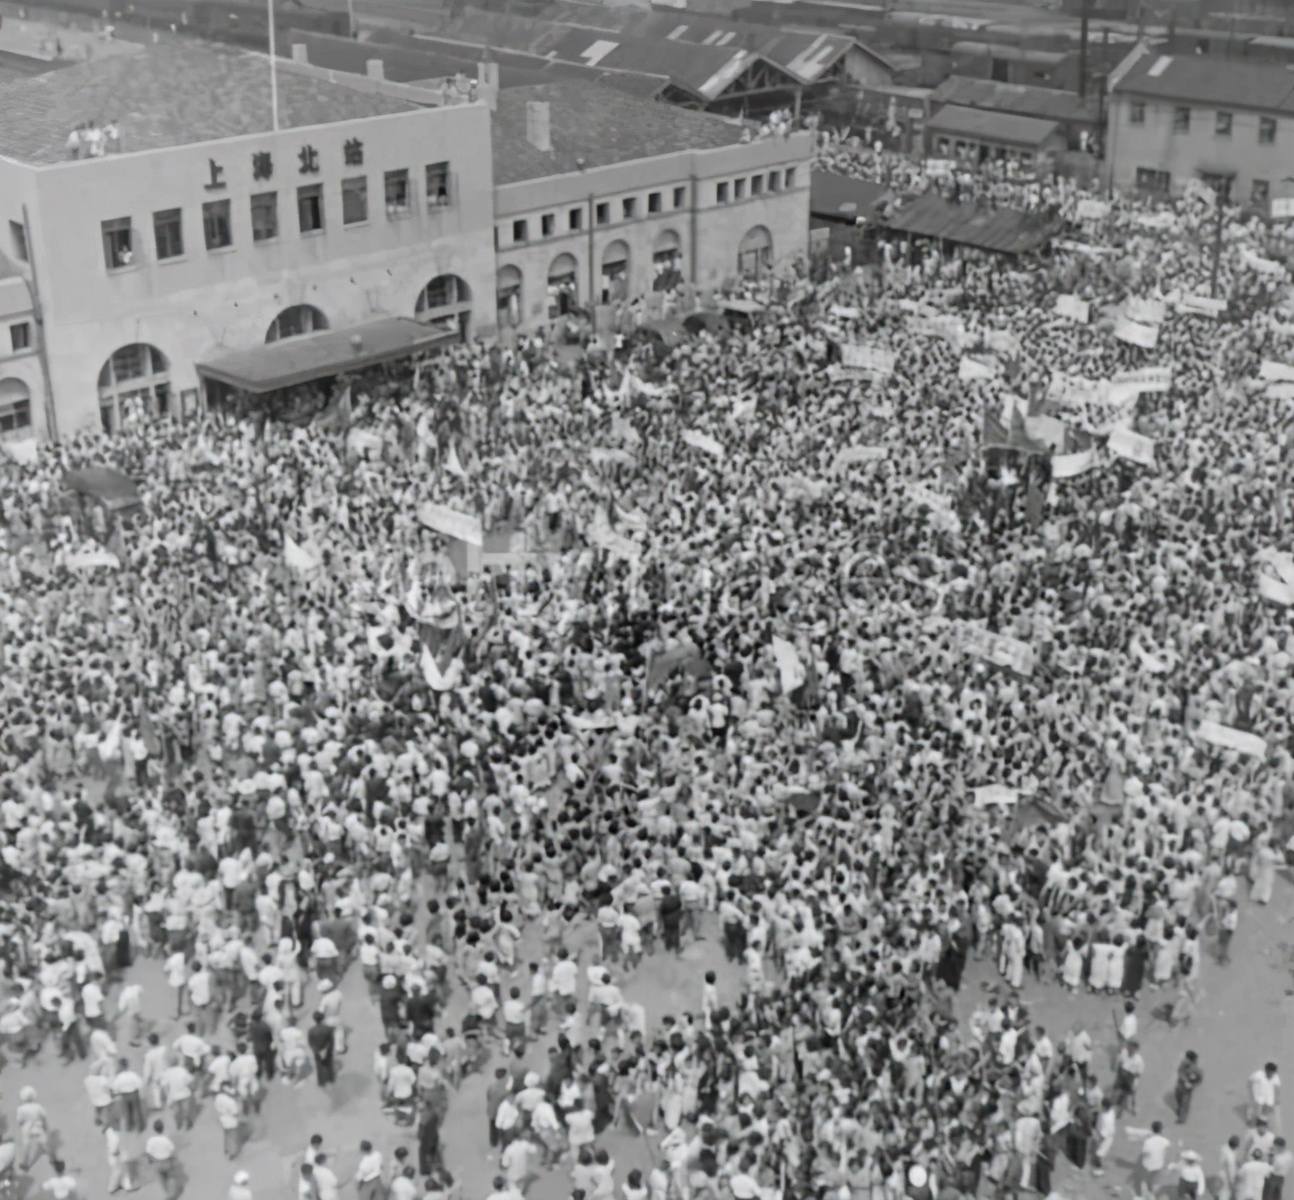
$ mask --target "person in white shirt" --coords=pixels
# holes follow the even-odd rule
[[[226,1080],[213,1099],[213,1108],[223,1133],[224,1152],[227,1158],[234,1160],[241,1150],[242,1134],[243,1106],[236,1094],[236,1089],[232,1080]]]
[[[1280,1080],[1276,1063],[1268,1062],[1261,1068],[1253,1072],[1249,1078],[1249,1100],[1247,1116],[1248,1123],[1252,1125],[1262,1118],[1270,1123],[1279,1104]]]
[[[356,1185],[358,1200],[375,1200],[383,1193],[383,1157],[380,1151],[376,1151],[368,1140],[363,1140],[359,1146],[360,1157],[353,1180]]]
[[[1162,1122],[1155,1121],[1141,1144],[1134,1180],[1135,1189],[1138,1196],[1150,1198],[1155,1196],[1160,1182],[1160,1178],[1167,1161],[1167,1155],[1172,1143],[1163,1133]]]

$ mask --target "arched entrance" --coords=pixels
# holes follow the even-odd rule
[[[556,319],[566,314],[579,305],[578,264],[574,256],[566,252],[557,256],[549,266],[547,278],[548,310],[548,319]]]
[[[456,334],[466,341],[468,334],[470,318],[471,292],[465,280],[454,274],[443,274],[434,278],[420,291],[415,306],[415,315],[418,320]]]
[[[265,339],[267,344],[281,340],[326,330],[330,327],[326,315],[319,309],[309,304],[300,304],[283,309],[269,326]]]
[[[0,380],[0,439],[12,434],[25,434],[32,427],[31,406],[31,394],[27,384],[22,380],[10,377]]]
[[[105,432],[112,434],[119,432],[133,422],[143,419],[169,416],[171,408],[171,391],[169,377],[169,361],[161,351],[149,344],[137,343],[119,348],[103,365],[98,380],[101,420]]]
[[[677,232],[667,229],[658,234],[653,247],[653,264],[654,274],[653,289],[657,291],[667,291],[681,284],[684,280],[682,272],[683,257],[681,239]]]
[[[505,265],[498,270],[496,284],[497,323],[500,330],[516,328],[521,324],[523,316],[522,285],[522,274],[519,268],[513,265]]]
[[[752,228],[744,236],[740,244],[738,256],[738,271],[741,276],[758,278],[768,272],[772,265],[773,245],[771,233],[766,227],[760,225]]]
[[[601,291],[601,302],[605,304],[625,299],[628,294],[629,272],[629,246],[624,240],[616,240],[608,245],[603,252],[601,274],[602,278]]]

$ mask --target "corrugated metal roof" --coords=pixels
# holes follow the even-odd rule
[[[1059,229],[1059,223],[1009,208],[993,208],[959,204],[945,200],[935,192],[928,192],[895,210],[885,222],[892,230],[920,236],[935,237],[990,251],[1017,254],[1032,251],[1046,244]]]
[[[969,137],[1019,146],[1038,147],[1059,132],[1058,122],[948,104],[931,117],[927,124],[928,130],[932,133]]]
[[[980,41],[959,41],[952,45],[951,52],[955,54],[973,54],[993,57],[1004,61],[1025,62],[1041,65],[1055,66],[1065,61],[1066,53],[1039,50],[1023,49],[1019,47]]]
[[[1095,99],[1079,97],[1075,92],[999,82],[953,75],[944,80],[930,95],[931,104],[949,104],[1058,121],[1095,121],[1098,115],[1098,104]]]
[[[1207,56],[1168,56],[1148,54],[1132,65],[1114,86],[1116,92],[1241,109],[1257,109],[1279,112],[1294,112],[1294,73],[1280,65]]]
[[[810,195],[810,210],[812,215],[822,217],[872,217],[879,203],[890,193],[885,186],[868,180],[826,172],[816,171],[811,174]]]

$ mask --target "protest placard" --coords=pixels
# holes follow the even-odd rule
[[[1287,607],[1294,605],[1294,587],[1284,582],[1266,568],[1260,568],[1257,577],[1257,591],[1261,597]]]
[[[595,511],[592,519],[585,531],[588,541],[606,552],[611,556],[624,559],[631,562],[636,561],[641,557],[641,548],[630,539],[619,533],[612,527],[604,509],[599,507]]]
[[[1024,416],[1024,430],[1030,442],[1047,447],[1049,453],[1054,454],[1065,446],[1067,431],[1065,423],[1057,418],[1045,415]]]
[[[1159,336],[1159,327],[1136,321],[1122,314],[1116,320],[1113,332],[1115,337],[1126,343],[1146,349],[1154,349],[1157,344]]]
[[[1109,255],[1114,253],[1114,247],[1101,246],[1057,238],[1052,244],[1055,249],[1097,257]]]
[[[807,678],[807,672],[794,645],[781,637],[773,636],[771,649],[779,672],[782,694],[788,694],[804,684]]]
[[[1084,324],[1088,324],[1090,317],[1090,306],[1089,302],[1073,294],[1063,294],[1056,297],[1055,310],[1056,315]]]
[[[862,314],[862,310],[858,307],[833,304],[829,310],[830,315],[839,319],[852,320],[860,318]]]
[[[1259,374],[1259,379],[1265,382],[1294,382],[1294,367],[1270,360],[1266,360],[1261,363]]]
[[[1166,306],[1163,301],[1155,299],[1132,297],[1125,303],[1124,314],[1129,320],[1142,324],[1157,326],[1162,324],[1166,316]]]
[[[967,382],[979,380],[992,380],[996,374],[995,366],[984,359],[967,355],[960,359],[958,377],[960,382]]]
[[[1284,382],[1269,385],[1265,390],[1265,394],[1272,399],[1283,400],[1294,400],[1294,382]]]
[[[1156,464],[1154,440],[1137,433],[1126,426],[1120,425],[1110,431],[1108,446],[1112,454],[1153,468]]]
[[[1051,471],[1053,480],[1076,477],[1090,470],[1096,464],[1096,453],[1094,447],[1071,454],[1053,456],[1051,460]]]
[[[876,377],[885,378],[893,373],[896,357],[893,352],[876,346],[860,343],[846,343],[841,345],[841,364],[846,368],[869,372]]]
[[[960,318],[946,314],[931,314],[917,314],[909,320],[909,328],[915,335],[945,339],[955,351],[960,349],[965,338],[964,322]]]
[[[982,810],[992,807],[1007,809],[1014,807],[1019,800],[1019,791],[998,783],[974,788],[972,792],[975,807]]]
[[[1260,256],[1247,249],[1242,249],[1241,254],[1242,261],[1253,270],[1261,274],[1274,276],[1283,274],[1285,269],[1282,264],[1274,260]]]
[[[1196,735],[1200,740],[1220,748],[1235,750],[1243,754],[1255,757],[1265,757],[1267,750],[1267,744],[1264,738],[1254,733],[1243,731],[1211,721],[1202,721],[1196,731]]]
[[[1032,676],[1035,664],[1035,652],[1032,645],[1012,636],[988,631],[969,624],[963,626],[963,643],[966,651],[972,655],[1010,669],[1023,676]]]
[[[1171,389],[1174,369],[1170,366],[1158,366],[1120,372],[1111,379],[1113,384],[1130,384],[1136,386],[1138,394],[1147,393],[1164,393]]]
[[[955,160],[944,158],[928,158],[925,162],[925,173],[934,178],[940,178],[953,175],[955,167]]]
[[[686,444],[717,458],[723,457],[723,447],[715,438],[695,430],[688,430],[682,436],[682,441]]]
[[[69,553],[64,560],[64,564],[69,570],[78,571],[86,571],[101,567],[115,570],[120,568],[121,564],[116,554],[104,547],[93,547],[86,550]]]
[[[1182,295],[1175,302],[1175,306],[1178,312],[1183,315],[1193,315],[1217,318],[1226,310],[1227,305],[1226,301],[1197,295]]]
[[[417,515],[423,525],[448,537],[475,547],[483,547],[484,535],[480,518],[471,514],[461,512],[444,505],[425,502],[419,507]]]
[[[1259,563],[1268,568],[1274,576],[1286,584],[1294,587],[1294,556],[1269,548],[1265,548],[1257,553],[1256,558]]]
[[[298,573],[304,575],[313,572],[323,564],[320,556],[312,550],[299,544],[289,535],[285,535],[284,542],[284,561],[289,568]]]
[[[1164,231],[1174,227],[1178,222],[1178,217],[1173,212],[1162,209],[1151,213],[1141,214],[1135,218],[1137,224],[1142,228],[1160,231]]]
[[[1110,212],[1110,203],[1093,197],[1085,197],[1078,202],[1075,211],[1075,219],[1080,222],[1093,221],[1100,221],[1106,219]]]

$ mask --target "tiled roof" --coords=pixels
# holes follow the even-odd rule
[[[1021,253],[1036,249],[1048,242],[1059,226],[1055,223],[1011,208],[992,208],[947,201],[934,192],[928,192],[896,208],[884,222],[893,230],[942,239],[987,250],[1008,253]]]
[[[1132,65],[1114,86],[1115,91],[1143,96],[1246,109],[1294,112],[1294,73],[1283,66],[1208,56],[1177,56],[1159,55],[1152,50]]]
[[[37,165],[65,161],[67,135],[82,122],[117,120],[123,154],[208,141],[268,130],[271,125],[269,72],[266,58],[238,50],[190,40],[174,40],[126,57],[96,60],[0,86],[0,154]],[[412,110],[416,106],[380,95],[362,93],[340,84],[279,71],[279,126],[297,128]]]
[[[1022,146],[1038,146],[1058,132],[1057,122],[1004,113],[963,107],[949,104],[942,107],[926,124],[931,133],[978,138]]]
[[[1006,83],[954,75],[944,80],[930,95],[931,105],[950,104],[1057,121],[1094,121],[1098,114],[1098,104],[1094,99],[1080,97],[1076,93],[1055,89]]]
[[[578,171],[581,158],[586,169],[692,149],[710,149],[741,142],[742,128],[717,117],[664,104],[647,103],[595,84],[576,81],[562,81],[535,86],[501,90],[493,126],[494,182],[499,185]],[[526,138],[526,103],[531,100],[549,102],[552,152],[537,151]]]

